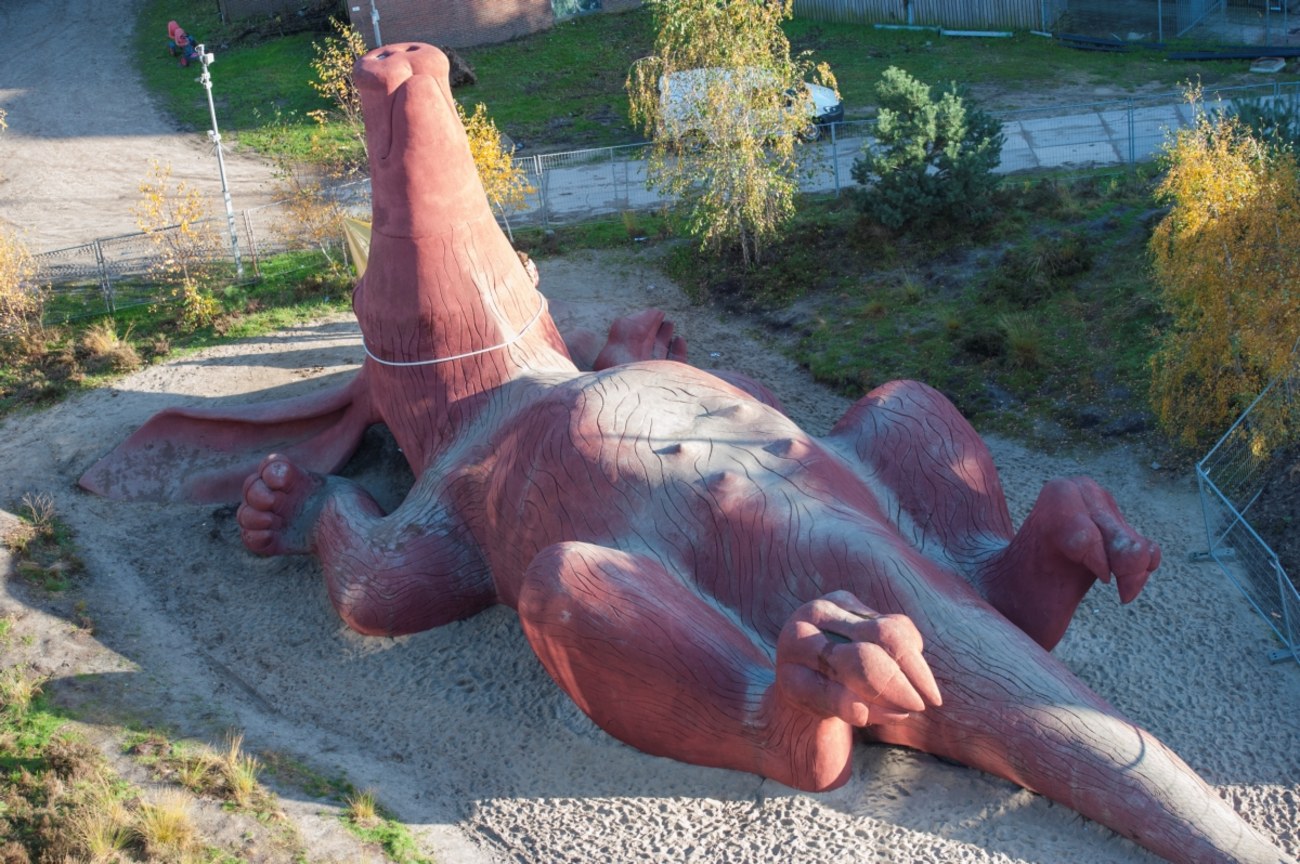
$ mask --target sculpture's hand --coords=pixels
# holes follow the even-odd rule
[[[799,607],[781,631],[777,648],[777,685],[787,700],[819,716],[836,717],[856,727],[906,719],[909,714],[943,704],[937,685],[922,652],[922,637],[908,616],[898,614],[880,615],[846,591],[837,591]]]

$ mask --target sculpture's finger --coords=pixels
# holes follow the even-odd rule
[[[823,675],[799,663],[779,663],[777,667],[777,682],[784,697],[803,710],[821,717],[836,717],[855,726],[865,725],[869,714],[867,707],[841,686]]]
[[[274,533],[269,531],[243,530],[240,536],[247,549],[255,554],[268,554],[273,548],[275,537]]]
[[[885,648],[873,642],[854,641],[832,629],[822,630],[810,621],[793,619],[783,630],[778,643],[778,662],[806,668],[843,687],[875,712],[883,711],[891,715],[904,715],[925,709],[927,703],[912,684],[908,676]]]
[[[687,344],[685,339],[678,335],[674,335],[671,340],[668,346],[668,350],[667,359],[683,363],[687,363]]]
[[[920,712],[925,709],[926,703],[894,658],[882,646],[872,643],[849,643],[832,648],[831,661],[836,680],[864,698],[869,704],[900,713]]]
[[[1139,561],[1127,572],[1116,571],[1116,580],[1121,602],[1127,604],[1137,597],[1143,589],[1153,571],[1159,567],[1162,557],[1161,547],[1153,541],[1144,540],[1145,552],[1145,560]]]
[[[269,488],[278,492],[285,492],[290,490],[300,475],[300,471],[292,463],[277,455],[273,454],[265,460],[259,473],[263,481]]]
[[[674,327],[673,322],[665,320],[658,328],[655,335],[653,354],[653,359],[668,359],[670,352],[670,347],[673,339]]]

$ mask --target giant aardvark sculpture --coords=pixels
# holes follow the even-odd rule
[[[1126,523],[1109,495],[1087,478],[1048,482],[1019,532],[1014,531],[990,453],[944,397],[919,382],[892,382],[864,396],[822,440],[806,434],[755,387],[674,361],[681,348],[652,312],[619,323],[598,367],[620,358],[636,360],[585,373],[576,368],[536,286],[492,218],[453,105],[444,55],[423,44],[376,48],[357,63],[375,196],[370,264],[353,297],[367,356],[357,378],[339,391],[227,413],[171,410],[158,415],[82,478],[85,488],[121,498],[243,499],[237,515],[245,545],[256,554],[314,554],[332,602],[348,625],[365,634],[400,634],[436,627],[501,602],[515,608],[532,648],[557,684],[605,731],[648,753],[760,774],[801,789],[824,790],[846,782],[855,738],[913,747],[996,774],[1072,807],[1174,862],[1290,862],[1157,739],[1118,714],[1049,654],[1094,580],[1116,581],[1122,601],[1132,600],[1160,561],[1160,550]],[[375,422],[388,425],[417,478],[403,504],[387,515],[359,485],[333,474]]]

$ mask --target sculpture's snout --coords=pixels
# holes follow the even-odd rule
[[[408,79],[416,75],[430,75],[446,83],[449,73],[449,62],[441,50],[433,46],[421,43],[398,43],[373,49],[358,59],[354,72],[354,82],[364,95],[366,91],[376,91],[385,96],[390,95]]]
[[[426,237],[465,221],[491,217],[450,88],[448,59],[438,48],[420,43],[401,43],[377,48],[360,57],[355,66],[354,77],[361,98],[374,201],[373,233],[405,238]]]

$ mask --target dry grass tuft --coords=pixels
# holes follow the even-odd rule
[[[380,817],[376,794],[373,789],[366,789],[345,798],[345,808],[346,817],[355,824],[362,827],[372,827],[379,823]]]
[[[114,322],[110,320],[103,320],[89,327],[81,337],[81,347],[86,356],[85,364],[91,371],[109,371],[118,372],[129,371],[139,368],[142,364],[141,358],[134,347],[123,338],[118,336]]]
[[[177,781],[184,787],[197,794],[217,795],[223,782],[219,760],[209,752],[186,751],[181,754],[174,764]]]
[[[26,715],[33,701],[41,693],[44,683],[44,679],[32,673],[25,667],[11,666],[0,671],[0,710],[14,718],[20,718]]]
[[[255,800],[259,789],[258,779],[261,771],[261,763],[253,756],[242,752],[243,734],[229,736],[226,753],[221,756],[219,764],[221,774],[231,799],[240,807],[251,807]]]
[[[89,787],[81,806],[69,816],[69,828],[73,839],[89,861],[96,864],[129,860],[124,855],[135,835],[133,828],[134,817],[130,810],[114,792],[107,780],[101,777],[99,782]]]
[[[193,799],[189,794],[181,790],[171,789],[159,793],[153,801],[143,803],[134,821],[134,831],[150,857],[161,859],[175,859],[183,856],[192,849],[198,838],[192,815]]]

